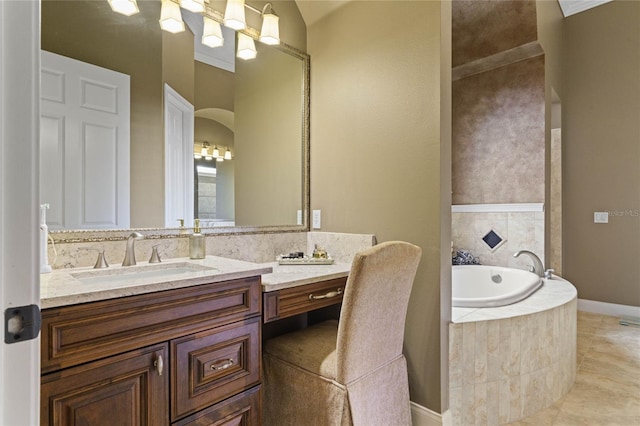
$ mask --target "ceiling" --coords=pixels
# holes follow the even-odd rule
[[[352,0],[295,0],[298,7],[307,26],[310,26],[325,16]],[[572,15],[608,2],[613,0],[558,0],[564,17],[567,17]]]
[[[307,26],[308,27],[330,13],[351,1],[352,0],[295,0],[299,10]]]

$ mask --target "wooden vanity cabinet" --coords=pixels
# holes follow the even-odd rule
[[[343,296],[346,283],[348,277],[342,277],[299,286],[278,290],[263,293],[264,313],[264,323],[267,323],[322,308],[341,303]]]
[[[261,421],[261,291],[260,276],[247,278],[42,310],[41,371],[41,425],[141,425],[230,424],[259,425]]]

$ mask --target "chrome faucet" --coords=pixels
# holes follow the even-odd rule
[[[514,253],[513,257],[517,258],[522,254],[526,254],[531,258],[533,262],[533,266],[531,271],[541,277],[544,277],[545,275],[544,267],[541,260],[536,254],[530,251],[526,250],[521,250],[515,253]]]
[[[136,265],[135,253],[134,244],[135,240],[144,239],[143,235],[137,232],[132,232],[127,239],[125,255],[122,266],[131,266]]]

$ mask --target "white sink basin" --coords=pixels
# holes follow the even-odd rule
[[[187,262],[178,262],[176,263],[166,263],[147,265],[141,265],[125,267],[114,269],[104,269],[71,273],[72,277],[88,284],[109,283],[115,283],[125,281],[154,279],[171,281],[182,278],[187,278],[198,272],[209,273],[220,271],[216,268],[210,267]]]

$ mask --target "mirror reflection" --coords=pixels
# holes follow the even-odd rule
[[[214,49],[201,45],[202,17],[181,9],[186,26],[184,33],[171,34],[161,30],[159,24],[161,2],[150,1],[138,2],[140,12],[129,17],[113,12],[106,1],[85,0],[73,1],[42,0],[42,50],[53,54],[43,53],[42,78],[41,202],[51,205],[47,217],[51,230],[146,228],[177,227],[180,218],[190,227],[194,217],[199,217],[205,226],[270,227],[303,225],[308,195],[307,171],[308,115],[308,56],[286,46],[269,46],[256,42],[257,58],[247,61],[234,58],[236,33],[224,27],[225,46]],[[71,100],[75,95],[80,101],[69,109],[80,111],[77,119],[59,111],[60,99]],[[56,61],[62,57],[80,65],[81,71],[59,72]],[[114,111],[122,112],[129,121],[112,123],[97,116]],[[101,75],[83,75],[85,66],[112,72],[115,83]],[[70,93],[69,88],[78,86],[77,93]],[[76,75],[76,84],[66,80]],[[88,106],[89,114],[81,110]]]

